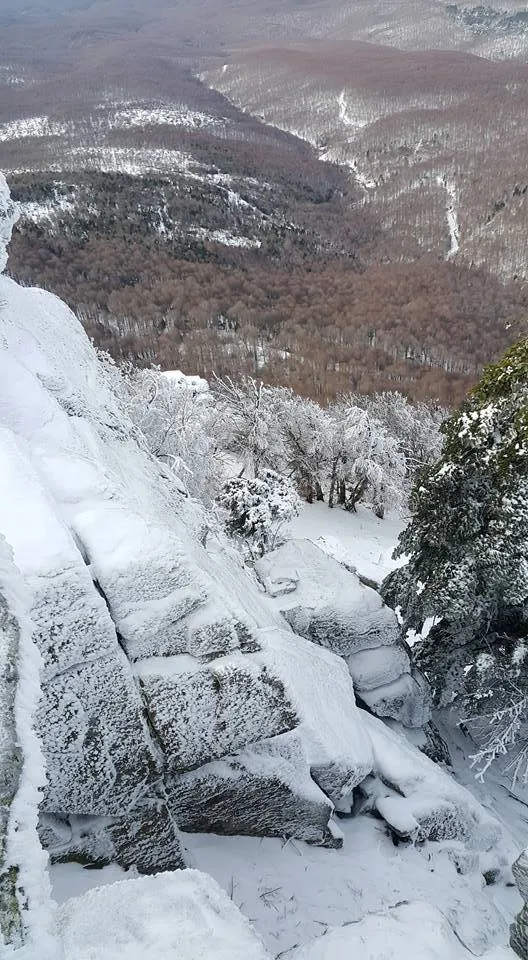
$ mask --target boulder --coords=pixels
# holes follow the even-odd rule
[[[319,845],[332,846],[339,845],[328,826],[334,807],[310,777],[303,752],[290,749],[288,758],[269,752],[248,750],[220,761],[215,761],[187,774],[167,780],[169,802],[182,829],[189,832],[209,832],[228,835],[240,835],[292,837]]]
[[[222,960],[271,960],[249,922],[210,876],[194,870],[188,870],[177,873],[161,873],[156,876],[121,880],[110,885],[92,889],[81,896],[71,898],[59,907],[57,921],[65,956],[70,960],[144,960]]]
[[[471,793],[455,781],[451,776],[412,745],[403,737],[372,716],[364,714],[364,722],[372,743],[374,756],[373,771],[375,776],[359,788],[371,797],[372,806],[387,823],[396,836],[409,839],[448,840],[461,841],[470,850],[484,852],[491,850],[502,837],[502,830],[499,824],[475,799]]]
[[[164,870],[174,870],[186,867],[175,820],[164,798],[157,799],[150,797],[139,802],[131,812],[122,816],[106,817],[46,814],[40,814],[39,833],[42,844],[48,852],[52,863],[74,861],[98,867],[117,862],[125,868],[133,866],[142,874],[152,874]]]
[[[244,655],[236,653],[204,665],[188,657],[144,660],[136,665],[154,729],[165,751],[167,798],[176,819],[183,830],[296,837],[313,843],[336,844],[329,824],[334,804],[349,796],[372,768],[373,756],[354,697],[352,681],[343,660],[288,631],[272,628],[256,631],[260,651]]]
[[[392,645],[359,651],[344,658],[347,664],[354,683],[355,690],[361,695],[365,692],[375,690],[395,681],[411,672],[411,668],[408,653],[400,642]]]
[[[257,574],[274,605],[288,621],[294,631],[341,656],[348,656],[359,651],[397,643],[400,632],[396,617],[374,590],[361,584],[359,578],[321,550],[310,540],[291,540],[257,561],[255,567]],[[284,584],[288,584],[288,592],[284,592]]]
[[[398,679],[373,689],[358,691],[358,695],[366,706],[375,714],[381,717],[399,721],[405,727],[420,727],[429,722],[431,714],[430,696],[427,685],[421,673],[417,669],[411,672],[402,674]]]
[[[523,907],[516,917],[510,928],[510,944],[512,948],[522,960],[528,960],[528,849],[525,849],[513,864],[512,872],[520,894],[524,902]]]
[[[510,926],[510,935],[509,944],[521,960],[528,960],[528,904],[525,903],[513,922]]]
[[[256,571],[273,607],[281,612],[295,632],[343,657],[346,661],[358,696],[376,715],[398,720],[406,726],[421,726],[430,719],[430,699],[427,685],[419,673],[412,669],[408,652],[400,640],[400,630],[395,613],[385,605],[377,592],[362,583],[354,571],[346,568],[309,540],[289,541],[256,562]]]

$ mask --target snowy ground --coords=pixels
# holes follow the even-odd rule
[[[509,884],[509,870],[498,883],[486,886],[479,872],[458,873],[443,844],[394,844],[382,822],[366,816],[339,821],[345,840],[342,850],[327,850],[295,841],[193,834],[183,835],[191,865],[212,875],[253,925],[273,958],[287,956],[289,951],[322,937],[320,953],[314,954],[314,960],[359,956],[354,949],[355,939],[340,944],[348,925],[407,901],[433,905],[455,930],[456,952],[448,951],[446,945],[421,951],[420,957],[454,958],[486,955],[487,960],[513,960],[515,955],[506,947],[509,924],[522,903],[515,887]],[[292,526],[292,536],[319,541],[324,536],[326,549],[355,566],[361,574],[379,582],[394,565],[391,555],[402,521],[391,519],[380,521],[364,508],[354,515],[319,504],[305,507]],[[502,778],[496,774],[480,787],[467,767],[471,744],[462,734],[456,734],[451,745],[457,779],[474,791],[480,801],[505,824],[507,836],[503,852],[510,863],[528,840],[528,816],[524,798],[511,796]],[[98,871],[67,864],[52,867],[53,894],[60,903],[97,885],[134,875],[113,867]],[[402,935],[395,913],[386,928],[381,924],[381,940],[367,938],[369,953],[361,953],[362,960],[408,960],[408,938]],[[382,935],[392,924],[400,930],[401,952],[396,940],[386,954]],[[424,907],[424,931],[430,919]],[[377,929],[380,923],[374,918],[371,925]],[[343,934],[331,932],[339,927]]]
[[[381,520],[365,507],[359,506],[356,513],[345,511],[338,507],[331,509],[324,503],[316,503],[312,505],[304,505],[300,514],[291,525],[290,531],[292,538],[305,538],[315,542],[338,560],[356,567],[358,574],[380,583],[387,574],[402,562],[393,560],[392,555],[398,535],[405,523],[398,517],[391,517]]]

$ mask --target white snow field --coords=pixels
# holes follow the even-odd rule
[[[21,656],[16,688],[16,739],[8,711],[0,712],[0,774],[9,771],[19,745],[20,785],[7,815],[8,865],[18,871],[27,927],[20,941],[0,944],[0,956],[17,960],[232,960],[404,960],[424,958],[507,960],[508,926],[521,904],[509,867],[528,838],[522,806],[502,805],[499,786],[483,806],[474,794],[410,743],[406,734],[359,709],[346,660],[296,634],[219,533],[202,542],[206,518],[200,505],[180,496],[168,473],[134,438],[111,382],[78,322],[64,304],[44,291],[24,289],[0,276],[0,528],[14,555],[3,549],[0,562],[0,666],[7,672],[6,650],[19,638]],[[292,536],[310,540],[338,559],[343,592],[355,583],[360,604],[366,595],[346,566],[378,583],[394,563],[390,557],[399,522],[375,520],[366,510],[353,515],[321,506],[305,508]],[[97,847],[90,869],[68,862],[50,868],[57,911],[49,893],[46,860],[37,841],[36,816],[42,781],[42,761],[34,733],[40,733],[48,776],[40,808],[47,847],[67,860]],[[0,175],[0,268],[16,213]],[[41,657],[41,702],[33,732],[31,725],[38,690],[28,613]],[[152,877],[119,868],[139,861]],[[313,550],[326,568],[337,566],[322,552]],[[202,871],[167,869],[166,860]]]

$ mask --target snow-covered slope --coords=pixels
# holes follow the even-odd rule
[[[46,762],[47,781],[40,809],[40,838],[55,862],[74,860],[96,866],[109,863],[145,873],[176,870],[200,855],[202,841],[191,833],[225,834],[229,844],[266,836],[261,852],[288,848],[287,856],[304,857],[296,841],[308,841],[315,856],[337,857],[351,832],[336,825],[335,810],[362,836],[381,829],[372,902],[379,906],[382,861],[399,842],[447,864],[456,891],[449,901],[450,920],[469,932],[472,947],[479,951],[504,934],[505,916],[482,894],[483,874],[492,869],[497,882],[504,883],[512,852],[497,821],[452,778],[384,724],[356,706],[352,671],[336,653],[297,634],[221,535],[212,528],[203,508],[188,498],[165,467],[151,457],[123,411],[117,372],[100,362],[77,320],[64,304],[40,290],[24,289],[0,275],[0,532],[10,546],[27,602],[17,624],[29,624],[41,658],[41,699],[36,720]],[[202,955],[266,957],[235,910],[207,880],[164,872],[154,880],[129,881],[63,905],[58,926],[68,960],[117,960],[124,953],[164,960]],[[0,774],[11,782],[12,811],[22,805],[11,851],[23,851],[14,862],[21,870],[28,850],[33,869],[27,875],[27,900],[41,906],[42,958],[53,921],[35,828],[37,779],[41,769],[30,735],[20,736],[22,775],[11,776],[13,735],[2,746]],[[1,257],[15,213],[0,182]],[[341,589],[359,589],[354,575],[308,544],[344,581]],[[372,590],[365,608],[358,606],[366,635],[379,600]],[[464,924],[458,904],[463,892],[479,922]],[[178,930],[182,922],[194,952],[182,953]],[[9,653],[18,636],[15,623],[0,651]],[[350,860],[325,860],[326,870],[340,866],[350,875]],[[25,693],[26,672],[15,674],[16,697]],[[293,918],[297,911],[294,892],[283,910]],[[26,960],[37,960],[25,930]],[[222,868],[236,869],[235,846]],[[32,789],[30,812],[23,804],[27,785]],[[422,864],[422,879],[427,891],[430,868]],[[3,725],[13,732],[12,708]],[[345,856],[356,857],[353,842]],[[285,946],[294,946],[288,929]]]

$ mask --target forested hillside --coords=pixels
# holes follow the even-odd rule
[[[458,53],[418,53],[361,43],[345,49],[336,40],[336,31],[355,31],[359,22],[337,2],[331,12],[317,4],[260,11],[246,37],[250,4],[229,13],[223,6],[162,8],[148,24],[139,5],[128,7],[125,19],[114,4],[64,5],[57,23],[50,4],[32,5],[25,19],[4,15],[4,31],[9,57],[0,69],[0,161],[23,212],[12,245],[10,273],[24,283],[41,283],[68,301],[96,342],[118,357],[209,375],[252,375],[326,403],[347,391],[401,390],[412,398],[436,398],[446,405],[458,402],[483,368],[523,331],[527,307],[524,259],[526,192],[524,164],[526,67],[517,61],[498,63]],[[463,20],[436,4],[432,6],[452,41]],[[320,37],[319,45],[291,43],[301,32]],[[275,37],[275,47],[255,48],[259,38]],[[465,25],[459,39],[475,29]]]

